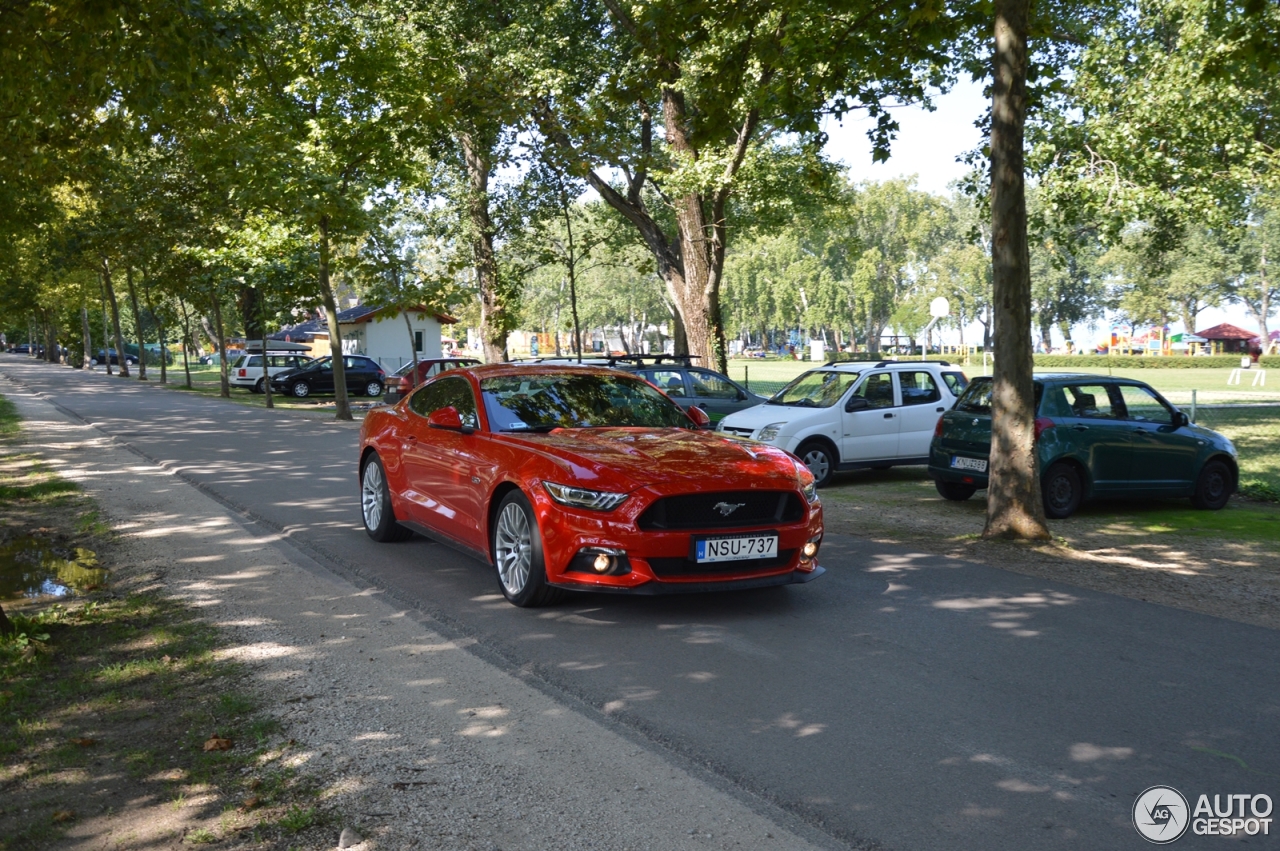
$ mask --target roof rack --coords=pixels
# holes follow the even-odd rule
[[[652,354],[648,355],[642,354],[613,355],[607,356],[610,364],[629,361],[641,364],[647,361],[651,361],[656,365],[668,362],[681,362],[687,365],[689,361],[700,358],[701,356],[685,354],[667,354]]]
[[[910,360],[906,361],[898,360],[884,360],[873,364],[869,361],[835,360],[830,360],[823,365],[824,367],[837,366],[847,364],[866,364],[873,368],[882,368],[891,365],[908,365],[924,363],[941,364],[939,365],[950,366],[953,364],[945,360]]]

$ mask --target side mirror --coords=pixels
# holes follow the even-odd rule
[[[431,412],[428,418],[428,426],[432,428],[457,431],[464,433],[471,433],[472,429],[463,426],[459,412],[451,405]]]
[[[692,406],[686,410],[686,413],[693,422],[696,428],[701,429],[708,429],[711,425],[711,420],[708,414],[698,406]]]
[[[738,389],[737,394],[737,401],[744,401],[749,398],[746,392]]]
[[[871,405],[866,398],[858,396],[854,396],[846,403],[845,412],[853,412],[868,409]]]
[[[1178,410],[1173,412],[1173,422],[1174,428],[1180,428],[1189,425],[1190,421],[1188,416],[1185,412]]]

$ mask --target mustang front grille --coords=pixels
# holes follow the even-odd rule
[[[705,529],[709,530],[799,522],[804,518],[805,510],[800,498],[795,492],[781,491],[740,491],[670,496],[658,499],[636,521],[641,530],[652,531]]]

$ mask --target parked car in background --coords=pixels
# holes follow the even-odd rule
[[[265,393],[265,388],[263,355],[259,353],[242,354],[233,364],[230,370],[229,381],[231,385],[248,389],[254,393]],[[310,357],[293,352],[277,352],[268,350],[266,357],[266,373],[271,376],[302,367],[311,361]]]
[[[316,394],[333,394],[335,390],[332,357],[322,357],[295,369],[285,371],[271,378],[273,391],[303,398]],[[375,397],[381,395],[386,382],[386,373],[378,363],[367,357],[356,355],[345,355],[343,361],[346,385],[351,395]]]
[[[693,365],[688,355],[657,355],[584,356],[580,365],[604,366],[636,374],[662,390],[685,411],[695,406],[706,412],[712,423],[718,423],[727,415],[759,405],[766,401],[766,397],[756,394],[719,372]],[[538,363],[579,364],[578,359],[569,357],[536,359]]]
[[[721,432],[773,444],[797,455],[808,467],[820,487],[829,484],[837,471],[928,463],[930,442],[939,417],[951,407],[968,382],[964,373],[946,361],[883,361],[831,363],[800,375],[762,405],[723,418],[718,427]]]
[[[423,383],[426,379],[448,370],[468,366],[480,365],[480,361],[472,358],[435,358],[433,359],[418,359],[417,364],[417,379],[413,377],[414,362],[410,361],[388,377],[386,391],[382,400],[388,404],[394,404],[406,396],[417,386]]]
[[[99,350],[90,358],[90,364],[94,366],[107,363],[108,356],[110,359],[110,365],[119,365],[119,356],[117,350],[113,349]],[[138,360],[137,356],[126,353],[125,358],[126,364],[131,365],[137,364]]]
[[[567,590],[644,594],[717,591],[807,582],[824,573],[816,561],[823,533],[822,510],[809,470],[785,453],[769,447],[749,446],[702,429],[708,420],[701,410],[684,411],[646,382],[615,370],[559,364],[495,364],[450,370],[436,376],[395,406],[374,408],[362,424],[359,461],[362,515],[367,534],[377,542],[402,539],[415,530],[455,545],[492,564],[502,593],[515,606],[543,606]]]
[[[1231,441],[1219,433],[1189,423],[1188,417],[1145,383],[1135,380],[1088,374],[1042,374],[1034,377],[1036,413],[1035,433],[1045,512],[1050,519],[1069,518],[1086,499],[1102,497],[1189,497],[1197,508],[1215,510],[1225,507],[1238,481],[1238,455]],[[929,472],[943,498],[959,502],[970,498],[976,491],[987,487],[991,431],[991,378],[975,378],[953,408],[939,420],[930,450]]]

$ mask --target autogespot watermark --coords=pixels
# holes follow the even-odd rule
[[[1182,837],[1189,828],[1193,834],[1200,836],[1270,835],[1273,801],[1267,794],[1213,794],[1200,794],[1193,808],[1179,791],[1169,786],[1153,786],[1142,792],[1133,803],[1132,818],[1134,827],[1143,838],[1155,844],[1169,844]]]

